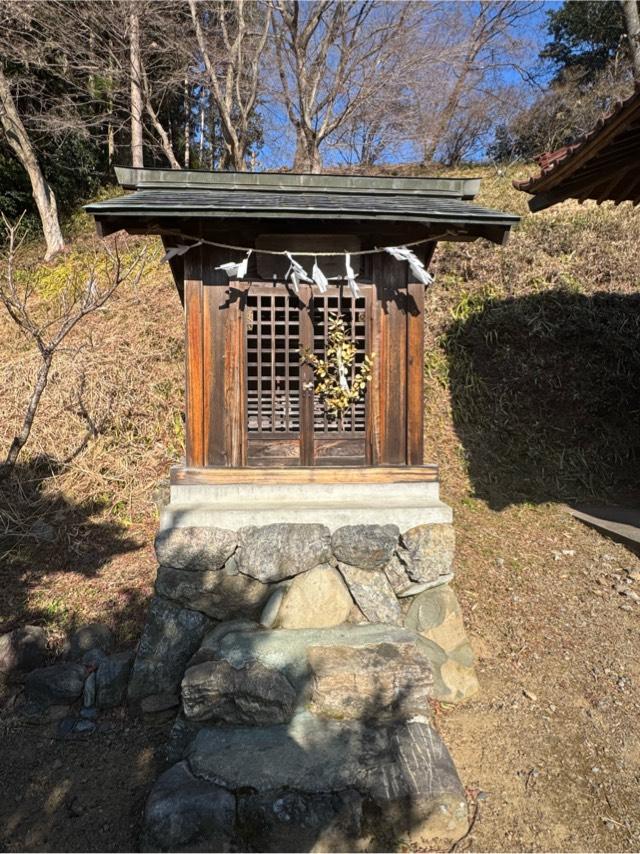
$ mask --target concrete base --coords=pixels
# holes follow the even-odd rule
[[[452,523],[452,509],[439,500],[439,483],[428,482],[386,483],[240,484],[172,485],[170,501],[161,514],[160,530],[178,527],[219,527],[234,530],[247,526],[261,526],[280,523],[317,523],[326,525],[331,531],[346,525],[365,524],[374,525],[395,524],[403,531],[421,524]]]

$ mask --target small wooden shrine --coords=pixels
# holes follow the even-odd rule
[[[479,188],[479,180],[253,173],[221,173],[119,168],[118,180],[133,193],[87,206],[103,236],[119,230],[161,236],[185,310],[186,356],[186,462],[173,473],[173,483],[223,483],[229,470],[247,469],[246,479],[264,480],[277,471],[294,482],[397,478],[400,466],[406,479],[435,480],[437,467],[425,464],[423,442],[423,378],[424,292],[430,277],[426,272],[438,240],[470,241],[482,237],[501,245],[518,217],[470,204]],[[341,386],[348,390],[369,356],[371,370],[361,393],[336,415],[317,392],[319,380],[310,355],[324,360],[330,340],[330,322],[338,316],[344,338],[355,350],[348,370],[339,364]]]

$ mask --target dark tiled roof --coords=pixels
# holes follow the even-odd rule
[[[87,212],[94,215],[139,216],[144,213],[156,217],[163,216],[230,217],[237,218],[256,217],[265,218],[304,217],[342,219],[389,219],[395,221],[405,221],[511,225],[518,221],[518,216],[489,209],[453,198],[407,194],[375,194],[303,192],[283,193],[250,190],[172,189],[140,189],[131,194],[86,206]]]
[[[592,199],[598,202],[612,200],[617,203],[629,200],[636,204],[640,201],[640,172],[638,168],[640,153],[640,89],[637,85],[634,93],[626,100],[617,102],[611,112],[599,120],[593,129],[572,144],[537,157],[536,161],[541,168],[540,173],[525,180],[512,182],[515,188],[534,195],[528,204],[532,210],[540,210],[569,198],[581,200]]]
[[[306,221],[312,229],[315,223],[323,229],[333,222],[352,222],[351,230],[385,233],[391,228],[401,240],[403,231],[415,237],[416,227],[423,228],[426,236],[434,232],[447,233],[447,239],[467,240],[483,237],[500,244],[518,219],[517,215],[495,211],[470,203],[479,189],[480,179],[454,178],[425,178],[307,175],[287,173],[239,173],[130,169],[117,169],[119,182],[133,193],[89,205],[85,209],[96,218],[104,234],[123,228],[150,233],[163,233],[163,223],[178,220],[207,221],[210,229],[217,221],[223,229],[233,220],[248,226],[278,221],[288,226],[296,221]]]

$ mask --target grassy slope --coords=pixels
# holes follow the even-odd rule
[[[441,464],[442,492],[457,513],[457,587],[478,654],[483,692],[469,707],[444,712],[442,724],[466,784],[489,792],[471,841],[475,850],[637,850],[639,811],[632,794],[640,769],[633,733],[640,700],[640,675],[633,644],[637,616],[612,589],[623,569],[640,565],[626,549],[577,524],[561,511],[560,502],[586,496],[602,498],[633,493],[637,483],[639,307],[636,295],[640,255],[640,215],[631,208],[568,204],[534,216],[527,214],[525,196],[511,189],[511,178],[487,172],[479,202],[523,214],[523,222],[504,249],[480,243],[441,245],[435,260],[436,282],[429,292],[427,322],[427,457]],[[150,545],[156,521],[155,490],[182,451],[182,335],[180,306],[167,269],[154,262],[137,292],[125,288],[93,324],[80,356],[62,355],[17,478],[6,487],[0,510],[10,529],[0,560],[0,624],[32,620],[47,623],[54,635],[91,616],[110,619],[123,643],[137,633],[155,569]],[[0,319],[0,447],[9,443],[36,363],[4,318]],[[42,480],[44,455],[60,459],[77,447],[86,427],[73,391],[84,377],[84,404],[103,426],[100,436],[56,476]],[[55,268],[74,264],[91,247],[90,226],[78,219],[75,247]],[[55,526],[56,542],[46,546],[34,542],[32,524],[37,517]]]

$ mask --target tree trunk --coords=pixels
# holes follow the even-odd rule
[[[140,32],[139,19],[134,0],[132,1],[129,20],[130,26],[130,73],[131,127],[131,151],[132,167],[139,168],[144,167],[143,146],[143,133],[142,118],[143,110],[142,73],[140,51]]]
[[[306,134],[302,128],[296,128],[296,147],[294,159],[293,170],[295,172],[318,174],[322,171],[322,162],[319,150],[317,138],[312,134]]]
[[[32,192],[40,217],[47,248],[44,260],[51,260],[56,254],[64,249],[64,241],[60,227],[55,196],[40,168],[35,151],[17,111],[10,89],[9,82],[0,67],[0,120],[6,135],[7,141],[27,173],[31,183]]]
[[[640,19],[637,0],[621,0],[625,19],[635,80],[640,80]]]
[[[189,170],[190,162],[190,155],[191,109],[188,79],[185,77],[184,86],[184,111],[185,115],[184,120],[184,168]]]
[[[53,353],[47,351],[43,355],[43,360],[38,371],[34,388],[28,405],[20,432],[14,437],[5,461],[0,467],[0,477],[6,476],[14,467],[18,457],[29,437],[35,416],[43,393],[46,387],[53,358]]]

